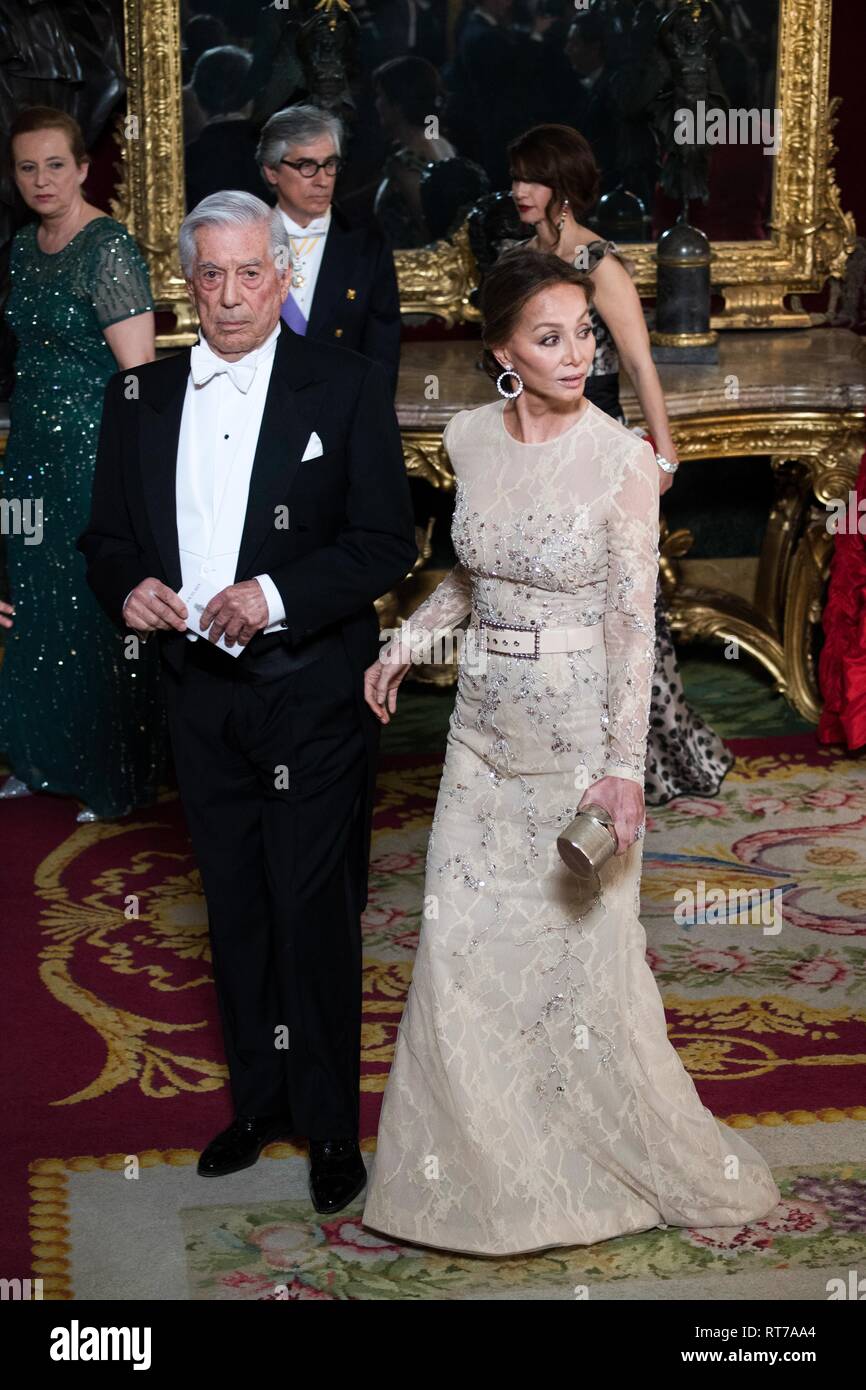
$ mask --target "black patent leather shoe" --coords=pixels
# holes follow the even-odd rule
[[[321,1213],[334,1213],[348,1205],[365,1187],[368,1178],[357,1139],[328,1140],[316,1140],[310,1139],[310,1195],[314,1208]]]
[[[201,1176],[224,1176],[244,1169],[254,1164],[267,1144],[279,1138],[288,1138],[291,1134],[291,1120],[286,1116],[239,1116],[210,1142],[199,1157],[197,1171]]]

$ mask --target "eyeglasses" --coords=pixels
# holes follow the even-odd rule
[[[320,169],[324,170],[329,177],[335,177],[341,170],[344,162],[340,157],[332,156],[321,163],[312,159],[304,159],[297,161],[290,161],[284,158],[278,162],[291,168],[300,173],[302,177],[309,179],[314,177]]]

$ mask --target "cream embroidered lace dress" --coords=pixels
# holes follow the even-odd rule
[[[523,444],[508,434],[500,400],[453,417],[443,437],[458,481],[452,535],[459,564],[410,620],[411,634],[424,635],[471,619],[551,627],[603,624],[603,641],[585,650],[525,659],[487,653],[486,666],[465,647],[429,849],[420,944],[385,1095],[363,1223],[396,1238],[456,1251],[500,1255],[596,1241],[661,1225],[738,1225],[770,1213],[780,1196],[766,1163],[738,1132],[720,1125],[702,1102],[670,1041],[659,991],[645,959],[646,936],[638,917],[642,840],[603,867],[601,899],[580,917],[575,900],[576,882],[559,858],[555,838],[573,817],[586,787],[609,773],[642,783],[654,649],[654,601],[658,559],[658,470],[652,449],[588,401],[566,432],[543,444]]]

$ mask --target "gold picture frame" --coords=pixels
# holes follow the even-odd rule
[[[712,283],[724,299],[724,308],[710,320],[713,328],[809,327],[809,316],[798,304],[786,305],[785,298],[820,291],[829,276],[841,277],[855,241],[854,217],[843,211],[833,169],[838,101],[829,97],[829,59],[832,0],[781,0],[777,68],[782,137],[774,174],[772,236],[765,241],[720,242],[713,245]],[[148,261],[157,307],[175,314],[176,328],[158,340],[160,346],[182,345],[195,340],[194,321],[177,257],[177,236],[184,209],[179,0],[124,0],[128,94],[127,115],[117,130],[122,152],[122,180],[112,210],[138,240]],[[479,319],[469,297],[476,284],[476,270],[465,222],[451,240],[395,253],[403,313],[435,315],[447,325]],[[643,243],[628,245],[639,293],[653,295],[655,288],[655,244]]]

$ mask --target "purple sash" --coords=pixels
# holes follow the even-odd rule
[[[301,311],[290,290],[282,305],[281,316],[292,330],[301,335],[305,335],[308,327],[308,322]]]

